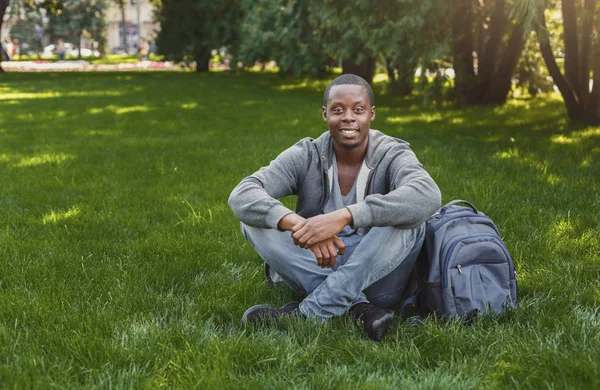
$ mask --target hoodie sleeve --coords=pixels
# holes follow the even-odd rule
[[[278,199],[285,196],[297,194],[299,184],[307,170],[309,158],[309,139],[304,139],[284,151],[266,167],[245,178],[235,187],[230,196],[228,202],[233,212],[239,220],[248,225],[264,228],[276,228],[281,218],[293,211],[283,205]]]
[[[390,184],[390,191],[386,194],[372,194],[366,197],[363,202],[348,206],[353,218],[353,228],[379,226],[396,226],[400,228],[414,228],[426,221],[441,205],[441,193],[437,185],[419,161],[408,145],[402,143],[394,152],[386,173],[386,179]]]

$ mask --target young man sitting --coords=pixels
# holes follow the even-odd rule
[[[316,139],[305,138],[283,152],[267,166],[241,181],[229,197],[229,205],[241,223],[243,234],[266,263],[289,287],[306,296],[302,302],[292,302],[280,308],[263,305],[251,307],[244,314],[242,320],[254,324],[287,316],[328,318],[344,314],[348,309],[355,319],[362,322],[366,333],[372,340],[381,341],[394,319],[390,308],[399,303],[410,273],[421,248],[424,236],[424,221],[440,207],[441,195],[437,185],[419,162],[408,143],[369,128],[376,114],[372,89],[364,79],[352,74],[345,74],[333,80],[325,90],[322,115],[329,129]],[[296,211],[289,210],[278,199],[288,195],[298,195]]]

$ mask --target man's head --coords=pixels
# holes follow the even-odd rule
[[[366,141],[369,133],[370,123],[375,117],[374,95],[370,86],[362,77],[351,74],[344,74],[331,82],[326,89],[324,95],[323,118],[327,123],[334,144],[345,149],[354,149],[358,147],[366,148]]]
[[[374,106],[374,95],[371,87],[368,82],[361,77],[353,74],[343,74],[332,81],[326,88],[324,94],[324,98],[323,105],[326,106],[330,96],[330,92],[333,87],[341,85],[357,85],[365,87],[368,94],[370,106]]]

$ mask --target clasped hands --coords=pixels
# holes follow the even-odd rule
[[[296,214],[290,214],[284,217],[280,222],[279,227],[285,230],[291,231],[291,235],[296,245],[311,250],[315,256],[318,265],[323,268],[330,268],[334,266],[336,261],[336,255],[345,253],[345,245],[342,240],[336,236],[345,226],[352,223],[352,216],[350,212],[346,207],[331,213],[319,215],[306,219]]]

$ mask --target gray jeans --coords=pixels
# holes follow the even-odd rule
[[[408,280],[409,275],[415,263],[424,239],[425,225],[412,229],[401,229],[394,227],[373,227],[365,236],[340,237],[346,245],[346,253],[337,256],[336,265],[331,269],[323,269],[317,266],[315,257],[311,251],[294,245],[290,233],[277,230],[254,227],[241,223],[242,233],[266,263],[279,274],[289,287],[308,296],[300,303],[300,309],[303,314],[323,318],[342,315],[352,305],[363,302],[368,302],[385,309],[399,303]]]

